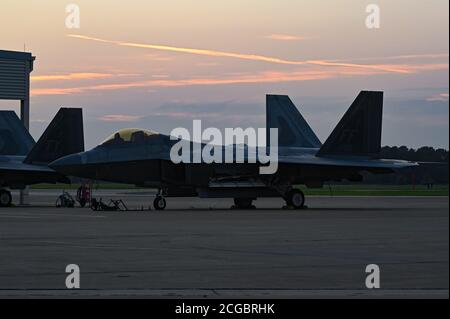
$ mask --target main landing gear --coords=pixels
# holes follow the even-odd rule
[[[6,190],[0,190],[0,207],[7,207],[11,206],[12,201],[12,197],[11,192],[10,192]]]
[[[305,204],[305,196],[303,192],[301,190],[297,189],[290,189],[284,196],[285,202],[286,200],[287,207],[291,207],[295,209],[302,209],[306,207]]]

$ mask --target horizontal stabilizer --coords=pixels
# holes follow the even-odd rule
[[[28,155],[24,162],[28,164],[47,164],[55,160],[64,156],[85,151],[84,150],[84,137],[83,124],[82,109],[78,108],[61,108],[34,147]]]
[[[23,124],[14,111],[0,111],[0,155],[23,156],[27,155],[32,148],[35,142]]]
[[[321,142],[298,110],[288,96],[282,95],[266,95],[266,117],[267,139],[267,143],[271,142],[269,136],[270,128],[278,128],[278,145],[281,147],[294,147],[317,148],[321,147]]]
[[[382,116],[383,106],[383,92],[369,91],[361,91],[357,97],[319,151],[317,156],[336,156],[334,155],[353,156],[376,157],[380,154],[381,146]]]

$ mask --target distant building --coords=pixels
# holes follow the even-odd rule
[[[30,74],[33,70],[33,65],[35,58],[32,53],[0,50],[0,99],[7,100],[20,100],[21,104],[21,109],[20,116],[23,123],[26,128],[29,129],[30,111]],[[26,193],[21,192],[21,205],[25,201],[24,197]]]
[[[0,50],[0,99],[11,100],[21,100],[21,118],[28,130],[29,127],[29,116],[30,74],[33,70],[33,63],[35,59],[31,53]]]

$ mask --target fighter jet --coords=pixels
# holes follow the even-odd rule
[[[278,169],[274,174],[262,175],[259,171],[260,163],[191,163],[183,162],[176,164],[171,160],[170,153],[171,148],[177,141],[169,136],[142,129],[127,129],[119,131],[90,151],[64,157],[49,165],[62,174],[92,179],[132,184],[143,187],[157,188],[158,192],[153,204],[158,211],[166,207],[165,197],[176,196],[198,196],[202,198],[234,198],[235,208],[251,208],[254,200],[260,197],[282,197],[290,207],[298,209],[305,207],[305,194],[296,186],[321,187],[327,182],[348,180],[354,182],[362,181],[363,177],[361,173],[365,171],[377,174],[390,173],[400,168],[418,165],[411,162],[380,159],[383,99],[383,92],[362,91],[347,111],[323,145],[288,96],[274,95],[266,95],[266,128],[278,128]],[[233,144],[234,149],[242,146]]]
[[[84,142],[82,110],[73,108],[61,108],[36,144],[14,111],[0,111],[0,207],[10,206],[12,202],[11,189],[23,189],[29,185],[41,183],[70,183],[68,178],[48,167],[48,163],[67,155],[84,151]]]

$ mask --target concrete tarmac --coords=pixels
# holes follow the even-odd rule
[[[449,274],[449,197],[311,197],[307,199],[308,209],[299,211],[280,209],[284,202],[279,199],[261,199],[255,202],[256,210],[230,210],[233,201],[226,199],[169,198],[166,211],[120,212],[93,212],[87,208],[54,208],[57,191],[39,191],[31,190],[30,201],[35,206],[0,208],[0,297],[150,297],[263,298],[267,297],[284,298],[346,297],[353,298],[385,297],[390,298],[415,297],[448,298]],[[97,198],[122,198],[130,208],[147,207],[154,199],[148,191],[98,191]],[[81,290],[67,290],[65,284],[67,264],[77,264],[81,271]],[[366,267],[369,263],[380,266],[381,289],[370,290],[365,287]]]

